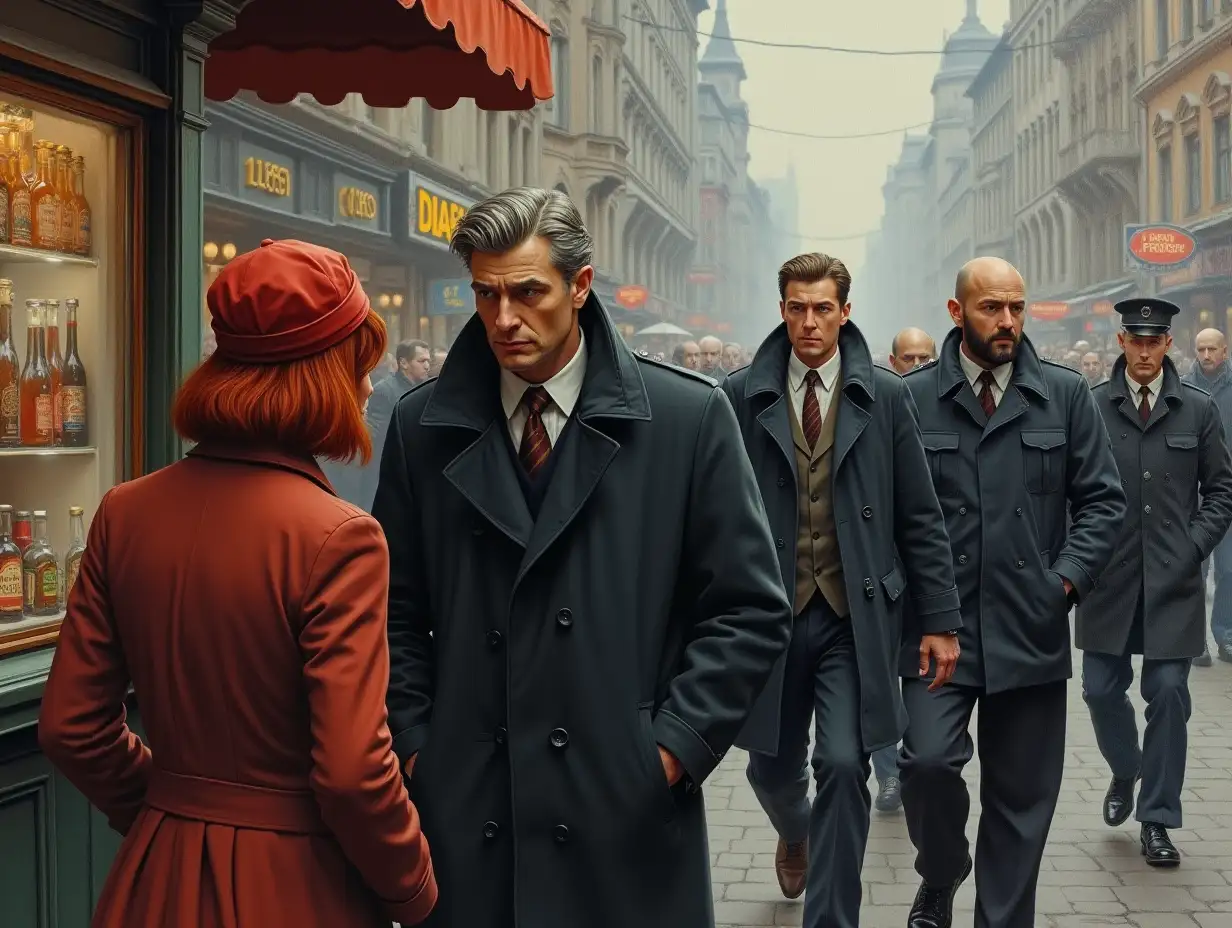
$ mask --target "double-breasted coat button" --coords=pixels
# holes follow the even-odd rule
[[[507,742],[507,729],[502,726],[495,728],[494,737],[496,744],[503,745]]]
[[[1143,479],[1147,481],[1151,480],[1152,476],[1150,471],[1145,471],[1143,474]]]
[[[1123,477],[1120,481],[1120,482],[1123,487],[1127,486],[1127,482]]]
[[[1145,505],[1143,510],[1145,514],[1149,514],[1152,512],[1152,508],[1150,504]]]
[[[813,540],[818,540],[821,536],[820,532],[814,531],[811,536]]]
[[[500,649],[503,641],[503,635],[499,630],[493,629],[487,632],[487,643],[492,650]]]
[[[1164,559],[1163,564],[1164,567],[1170,566],[1170,560],[1166,559]]]
[[[493,821],[484,822],[483,829],[484,837],[489,840],[495,839],[499,832],[499,825]]]
[[[813,462],[810,466],[810,472],[816,472],[819,466],[817,462]]]
[[[1021,516],[1022,514],[1022,508],[1018,506],[1015,510],[1015,516]]]
[[[567,746],[569,739],[567,731],[562,728],[556,728],[551,731],[549,736],[551,745],[556,748],[561,749]]]
[[[875,590],[871,578],[864,578],[864,594],[866,598],[871,599],[875,597]]]
[[[1019,558],[1016,562],[1016,568],[1020,569],[1025,566],[1025,560]]]
[[[778,549],[783,549],[785,546],[785,541],[781,538],[777,538],[775,544]]]
[[[812,502],[818,502],[819,500],[819,495],[817,494],[812,494],[810,498]]]
[[[571,627],[573,623],[573,616],[570,608],[562,608],[557,612],[556,621],[559,626],[566,628]]]
[[[960,506],[958,511],[959,515],[966,515],[968,510],[966,506]]]
[[[566,843],[569,839],[569,830],[567,826],[562,824],[559,824],[553,827],[553,834],[554,838],[557,843]]]
[[[873,513],[873,509],[869,506],[865,506],[861,511],[863,518],[868,519],[872,517]]]
[[[957,559],[959,564],[966,564],[968,561],[968,556],[962,553]]]
[[[1165,520],[1164,522],[1164,526],[1166,527],[1170,527],[1172,523],[1171,524],[1171,520]]]
[[[786,484],[786,478],[780,477],[777,481],[777,487],[784,487]]]

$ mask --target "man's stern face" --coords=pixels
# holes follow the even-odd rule
[[[1207,376],[1214,374],[1221,365],[1228,359],[1228,347],[1226,341],[1213,332],[1207,330],[1200,333],[1195,342],[1196,355],[1201,369]]]
[[[999,270],[982,270],[972,275],[964,304],[952,298],[947,305],[951,318],[963,330],[963,341],[969,354],[976,362],[991,368],[1013,361],[1016,356],[1023,332],[1026,304],[1025,287],[1021,278],[1013,268],[1007,266]]]
[[[1170,334],[1137,335],[1122,331],[1118,335],[1118,342],[1123,350],[1126,363],[1126,370],[1134,381],[1143,385],[1149,384],[1161,371],[1164,359],[1174,342]]]
[[[781,316],[786,324],[789,340],[797,357],[808,367],[815,368],[826,362],[835,352],[841,327],[848,320],[851,309],[850,303],[840,304],[837,285],[833,279],[827,278],[814,282],[790,281],[786,284],[784,298],[780,304]]]

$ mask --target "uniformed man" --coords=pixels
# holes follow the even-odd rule
[[[941,347],[939,359],[904,376],[919,411],[924,446],[950,538],[961,605],[960,657],[951,685],[933,690],[918,674],[918,645],[927,626],[905,621],[900,669],[909,722],[900,759],[904,811],[923,883],[910,910],[909,928],[951,928],[954,893],[973,868],[966,831],[970,800],[962,771],[974,753],[968,725],[977,702],[982,807],[976,851],[974,928],[1033,928],[1039,868],[1060,789],[1064,760],[1068,678],[1072,675],[1069,613],[1072,603],[1088,594],[1112,553],[1126,505],[1106,431],[1081,374],[1041,359],[1023,330],[1027,297],[1021,275],[1001,258],[976,258],[961,269],[948,307],[954,326]]]
[[[1232,524],[1232,470],[1219,411],[1209,393],[1182,380],[1167,353],[1172,344],[1171,320],[1179,308],[1160,299],[1128,299],[1115,305],[1123,324],[1117,339],[1125,352],[1115,364],[1110,379],[1092,391],[1109,433],[1129,505],[1110,565],[1077,611],[1076,643],[1083,651],[1083,691],[1100,751],[1113,773],[1103,805],[1104,820],[1113,827],[1124,823],[1134,810],[1134,786],[1141,779],[1137,806],[1142,854],[1153,867],[1176,867],[1181,859],[1167,832],[1182,825],[1181,796],[1186,763],[1187,724],[1191,709],[1188,679],[1191,659],[1202,653],[1205,642],[1205,600],[1201,566]],[[1141,749],[1128,689],[1133,679],[1133,654],[1143,655],[1141,687],[1147,722]]]

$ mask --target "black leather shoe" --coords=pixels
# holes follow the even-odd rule
[[[953,906],[954,898],[961,885],[970,874],[972,869],[972,859],[968,857],[962,875],[953,884],[942,886],[932,886],[923,882],[918,891],[909,914],[908,928],[952,928]]]
[[[880,785],[879,791],[874,803],[875,809],[881,813],[892,813],[898,811],[902,806],[901,793],[901,785],[898,777],[887,777]]]
[[[1147,864],[1154,867],[1163,868],[1174,868],[1180,865],[1180,854],[1172,842],[1165,827],[1161,825],[1150,823],[1143,823],[1141,831],[1141,849]]]
[[[1205,650],[1202,654],[1195,658],[1191,659],[1192,666],[1201,667],[1211,667],[1213,662],[1209,650]]]
[[[1106,824],[1113,827],[1119,826],[1128,820],[1134,809],[1134,788],[1138,778],[1120,779],[1113,777],[1103,802],[1103,817]]]

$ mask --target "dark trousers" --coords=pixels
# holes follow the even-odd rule
[[[1135,712],[1127,694],[1134,677],[1130,655],[1117,656],[1084,651],[1082,670],[1083,696],[1089,710],[1099,749],[1114,777],[1127,780],[1142,775],[1136,811],[1138,821],[1178,829],[1182,824],[1181,794],[1185,773],[1188,722],[1192,706],[1188,683],[1191,660],[1143,660],[1139,690],[1147,704],[1145,711],[1146,727],[1140,750]]]
[[[980,798],[982,810],[975,852],[975,928],[1034,928],[1036,885],[1046,841],[1060,790],[1065,756],[1066,686],[1064,681],[988,695],[980,688],[948,685],[930,694],[926,680],[904,679],[903,694],[909,720],[900,760],[903,804],[909,833],[917,852],[916,869],[926,883],[936,886],[952,884],[961,876],[970,851],[965,832],[970,802],[962,771],[975,752],[968,725],[978,700],[978,737],[981,769]]]
[[[1217,646],[1232,647],[1232,532],[1223,538],[1210,557],[1203,564],[1203,576],[1204,584],[1212,562],[1215,572],[1215,591],[1211,606],[1210,629]]]
[[[888,778],[898,778],[898,745],[891,745],[872,753],[872,763],[875,776],[879,784],[883,784]]]
[[[819,593],[795,620],[785,668],[777,756],[751,753],[747,773],[754,791],[776,831],[788,844],[809,839],[809,869],[803,917],[803,928],[858,928],[862,894],[861,873],[870,820],[871,798],[868,791],[869,755],[864,751],[860,723],[860,690],[854,640],[849,620],[837,616]],[[811,764],[817,790],[811,808],[807,800],[809,723],[815,720]]]

